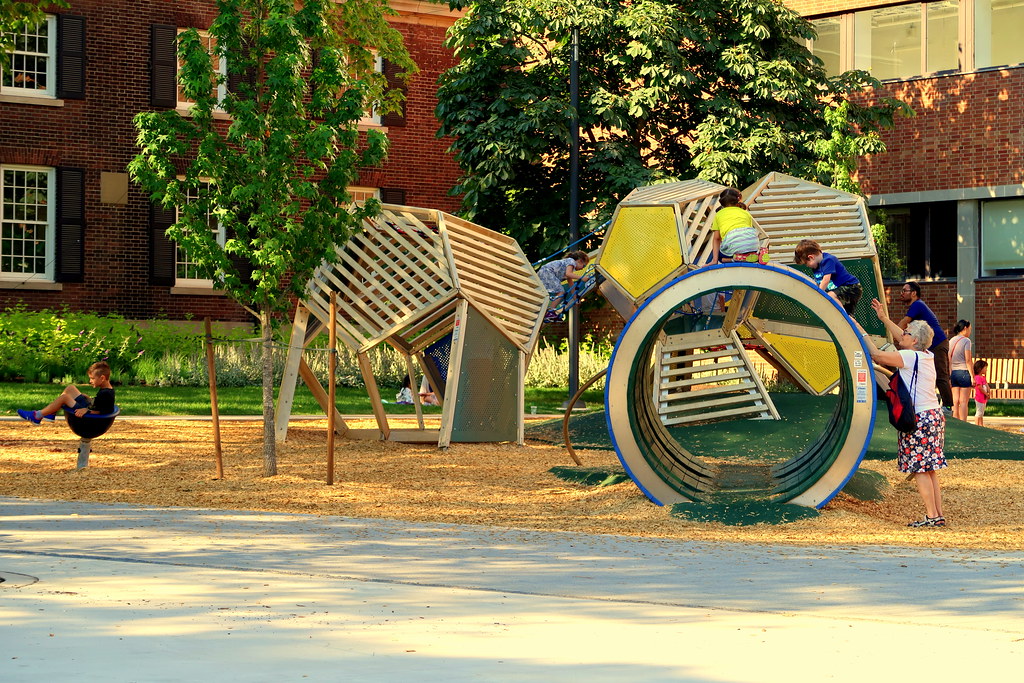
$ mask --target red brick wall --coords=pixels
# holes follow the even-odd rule
[[[438,77],[455,62],[451,52],[442,46],[446,29],[441,27],[410,24],[396,24],[405,39],[406,46],[420,70],[410,81],[406,106],[406,127],[389,127],[388,135],[391,141],[391,149],[387,163],[383,166],[380,187],[398,188],[406,190],[406,201],[409,205],[455,212],[460,208],[460,198],[447,196],[460,174],[458,165],[446,151],[451,143],[451,139],[439,139],[435,137],[439,126],[434,114],[437,103],[436,94]]]
[[[1021,122],[1024,118],[1024,69],[1004,69],[976,73],[887,84],[882,89],[884,93],[908,103],[917,114],[912,118],[900,118],[894,130],[883,133],[888,150],[885,154],[862,158],[858,173],[864,191],[869,194],[884,194],[911,191],[928,191],[994,185],[1018,184],[1024,181],[1024,138],[1021,134]]]
[[[1024,282],[1017,280],[975,280],[975,309],[976,320],[972,321],[972,339],[974,343],[974,355],[978,357],[995,358],[1024,358],[1024,343],[1021,339],[1021,312],[1024,308]]]
[[[580,333],[582,337],[591,336],[595,341],[602,340],[609,340],[614,343],[623,329],[624,322],[612,306],[599,294],[593,294],[599,303],[599,307],[589,308],[583,311],[580,324]],[[542,337],[554,343],[568,337],[568,322],[546,324],[542,330]]]
[[[55,307],[66,304],[75,309],[119,313],[130,318],[165,317],[171,319],[200,318],[208,315],[219,320],[248,321],[252,317],[224,296],[172,296],[168,287],[149,286],[148,202],[137,186],[130,186],[128,205],[100,204],[100,172],[123,173],[136,151],[132,118],[137,112],[149,110],[150,24],[157,23],[207,27],[214,14],[210,0],[71,0],[69,13],[85,16],[87,46],[86,99],[65,101],[62,108],[0,102],[0,163],[26,163],[84,167],[86,193],[85,282],[63,284],[63,292],[0,289],[0,308],[22,301],[31,308]],[[459,171],[445,151],[448,141],[435,139],[437,125],[433,118],[437,78],[452,58],[441,46],[444,29],[433,25],[397,24],[421,70],[409,89],[407,126],[391,128],[391,156],[380,173],[374,173],[374,186],[406,189],[408,203],[451,210],[458,208],[458,200],[447,195]]]

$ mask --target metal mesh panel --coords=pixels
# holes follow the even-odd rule
[[[855,277],[859,280],[863,291],[862,297],[855,308],[853,317],[863,326],[868,333],[879,336],[886,336],[886,331],[884,326],[871,309],[870,301],[874,298],[884,299],[880,294],[876,277],[874,260],[869,258],[841,260],[842,265]],[[794,268],[804,273],[809,277],[813,277],[811,270],[805,266],[795,265]]]
[[[820,319],[803,306],[797,303],[790,297],[761,290],[753,312],[754,317],[767,320],[808,325],[818,327],[822,326]]]
[[[518,406],[522,403],[521,386],[519,380],[519,352],[516,346],[496,329],[485,317],[469,307],[462,337],[463,348],[460,375],[456,379],[458,390],[452,425],[452,442],[494,441],[513,441],[518,438],[517,429]]]
[[[443,398],[446,390],[446,382],[451,354],[451,344],[452,334],[450,333],[433,344],[425,348],[423,352],[423,358],[424,362],[432,367],[441,380],[441,386],[433,387],[438,396]]]
[[[773,351],[779,355],[819,394],[831,389],[840,378],[839,356],[834,342],[808,339],[765,332],[764,337],[772,346]]]
[[[662,206],[620,207],[608,232],[601,256],[601,265],[612,279],[635,299],[640,298],[655,285],[683,264],[674,206]]]

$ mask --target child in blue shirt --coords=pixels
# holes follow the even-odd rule
[[[862,295],[862,287],[858,279],[847,271],[837,258],[822,251],[818,243],[810,239],[803,239],[798,244],[795,251],[795,263],[809,267],[818,286],[841,305],[851,317]]]

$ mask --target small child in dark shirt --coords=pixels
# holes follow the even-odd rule
[[[71,408],[76,416],[81,417],[88,413],[107,415],[115,411],[115,392],[110,382],[110,366],[102,361],[93,364],[88,370],[89,384],[98,390],[94,399],[80,392],[76,386],[70,385],[52,402],[41,410],[18,410],[18,415],[32,424],[38,425],[45,419],[52,422],[56,414],[64,408]]]
[[[798,244],[795,251],[795,263],[810,267],[818,287],[827,293],[830,297],[839,302],[847,313],[852,316],[857,304],[862,296],[862,287],[858,279],[847,271],[840,261],[835,257],[822,251],[818,243],[810,239],[803,239]]]

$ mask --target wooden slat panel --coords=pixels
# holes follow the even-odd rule
[[[662,374],[663,377],[674,377],[689,376],[711,370],[724,369],[730,369],[745,366],[741,358],[735,360],[700,366],[687,367],[685,366],[677,366],[663,369]]]
[[[696,390],[683,392],[668,391],[660,386],[660,402],[700,402],[700,406],[679,407],[678,410],[699,409],[707,405],[706,397],[756,389],[756,384],[750,380],[736,384],[722,384]]]
[[[760,416],[767,412],[767,407],[744,407],[729,410],[715,411],[705,413],[698,415],[678,417],[670,417],[666,416],[662,417],[662,423],[667,426],[705,421],[722,418],[731,417],[735,418],[745,415],[755,415]]]

